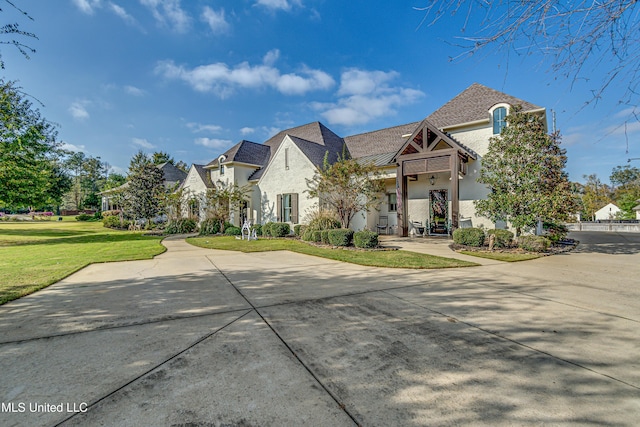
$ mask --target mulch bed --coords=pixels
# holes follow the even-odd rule
[[[535,254],[543,256],[555,255],[573,250],[580,242],[573,239],[566,239],[555,244],[552,244],[547,252],[530,252],[517,247],[501,248],[496,248],[490,253],[503,253],[526,254]],[[482,247],[472,247],[453,243],[448,246],[453,250],[456,251],[464,250],[474,252],[484,252],[489,253],[488,247],[484,246]]]

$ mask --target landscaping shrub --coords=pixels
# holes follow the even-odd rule
[[[310,233],[310,237],[311,235],[310,241],[320,243],[321,241],[321,231],[319,230],[311,230]]]
[[[491,235],[495,235],[495,241],[494,246],[496,247],[503,248],[511,246],[513,239],[514,235],[511,231],[503,229],[492,229],[487,231],[487,238]]]
[[[336,229],[340,228],[341,224],[334,217],[327,214],[318,214],[310,221],[308,225],[308,229],[317,230],[323,230]]]
[[[485,237],[483,229],[477,228],[459,228],[454,231],[453,236],[454,243],[462,245],[477,247],[483,246]]]
[[[270,227],[270,235],[273,237],[284,237],[290,234],[290,225],[287,223],[278,222],[280,223],[272,223]]]
[[[306,225],[304,225],[298,224],[294,226],[294,232],[295,236],[300,237],[303,235],[307,227]]]
[[[526,235],[528,236],[520,236],[518,239],[518,246],[523,249],[527,251],[534,252],[544,252],[549,249],[550,244],[550,240],[543,236]]]
[[[308,228],[304,230],[301,235],[301,239],[305,241],[313,241],[313,238],[312,233],[315,231]]]
[[[253,224],[251,228],[252,232],[254,229],[256,232],[256,236],[262,236],[262,225],[260,224]]]
[[[183,218],[175,220],[169,221],[164,231],[168,234],[182,234],[191,233],[197,230],[197,224],[194,219],[186,218]]]
[[[128,228],[131,223],[130,221],[124,220],[122,226],[120,220],[119,216],[105,216],[103,219],[103,226],[107,228],[118,229],[128,229]]]
[[[329,230],[328,234],[329,244],[336,246],[349,246],[352,242],[354,231],[350,229],[334,229]]]
[[[230,226],[226,228],[224,234],[228,236],[237,236],[241,235],[241,228],[239,227],[234,226]]]
[[[86,214],[87,213],[82,213],[78,215],[74,218],[78,221],[94,221],[95,219],[94,215]]]
[[[208,218],[203,221],[200,225],[200,235],[209,235],[218,234],[220,231],[220,221],[215,218]]]
[[[270,237],[271,237],[271,228],[274,223],[272,222],[268,222],[262,225],[262,232],[263,236]]]
[[[321,242],[321,243],[325,244],[329,244],[329,238],[328,236],[329,230],[320,230]]]
[[[122,212],[119,210],[107,210],[102,212],[102,217],[104,218],[110,216],[117,216]]]
[[[548,223],[544,223],[542,228],[548,232],[547,237],[551,242],[556,243],[566,238],[569,231],[567,227],[562,224]]]
[[[365,230],[354,233],[353,238],[353,242],[355,247],[362,248],[374,248],[378,246],[378,239],[379,235],[376,232]]]

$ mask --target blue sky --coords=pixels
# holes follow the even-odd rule
[[[451,44],[460,33],[459,18],[441,19],[435,26],[420,25],[424,14],[414,8],[424,5],[424,0],[393,2],[377,0],[339,2],[326,0],[230,0],[226,1],[134,0],[35,0],[17,3],[35,19],[30,21],[18,16],[8,5],[3,5],[2,23],[19,22],[22,29],[34,32],[40,39],[26,42],[38,51],[27,60],[9,46],[2,46],[5,79],[14,80],[45,105],[39,108],[46,118],[59,124],[59,137],[69,148],[103,158],[118,172],[125,172],[132,154],[141,149],[147,152],[164,151],[188,163],[207,163],[241,139],[262,142],[279,130],[319,120],[341,136],[349,135],[420,120],[476,81],[554,111],[569,159],[567,168],[571,180],[581,181],[583,174],[595,173],[607,183],[612,168],[640,155],[637,138],[640,127],[635,120],[622,125],[629,116],[629,107],[617,104],[624,86],[613,85],[596,105],[583,106],[599,83],[596,79],[573,82],[548,71],[551,65],[542,58],[488,51],[479,56],[452,62],[448,59],[462,52]],[[599,72],[596,66],[588,70],[596,77]]]

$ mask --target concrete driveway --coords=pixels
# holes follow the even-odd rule
[[[198,249],[180,240],[164,240],[169,250],[152,260],[93,265],[40,292],[0,307],[0,426],[70,425],[141,426],[275,426],[562,425],[639,425],[640,402],[640,236],[582,232],[573,235],[584,242],[575,252],[516,264],[491,262],[479,267],[426,271],[367,268],[286,252],[246,254]],[[442,253],[444,245],[406,240],[406,245],[424,252]]]

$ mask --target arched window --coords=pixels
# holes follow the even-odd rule
[[[493,112],[493,134],[500,134],[502,130],[506,125],[506,121],[507,109],[504,107],[497,107]]]

